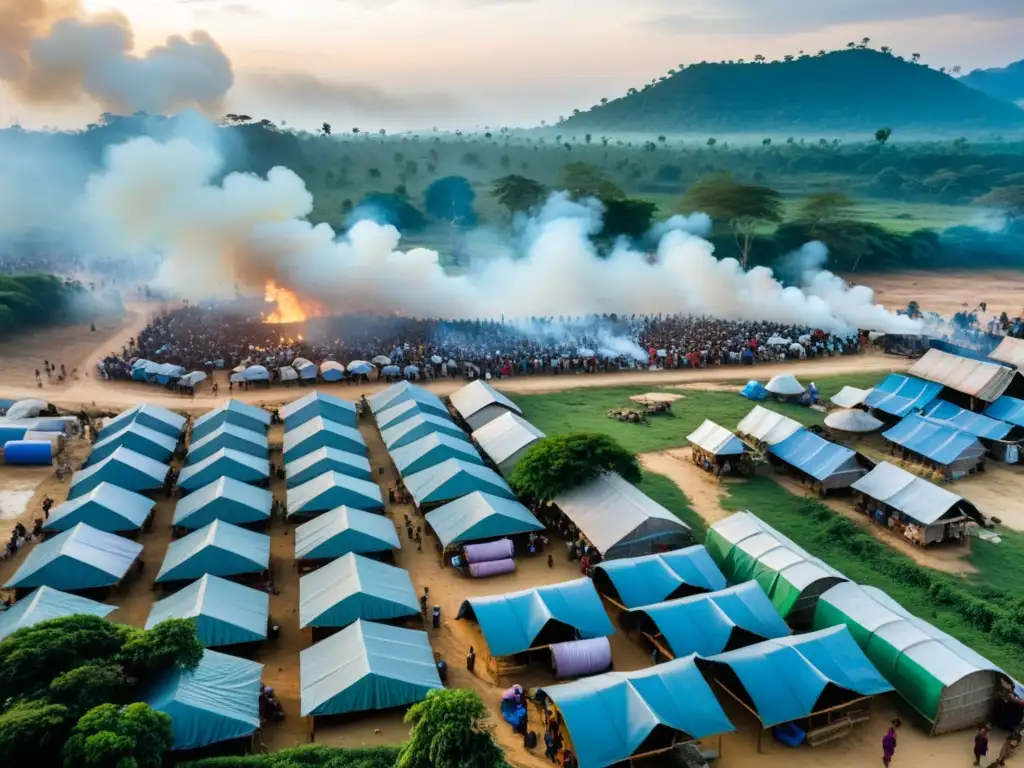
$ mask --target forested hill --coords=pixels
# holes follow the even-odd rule
[[[1024,102],[1024,59],[1002,68],[975,70],[962,78],[961,82],[992,97],[1015,103]]]
[[[610,132],[679,132],[690,131],[730,133],[845,133],[873,131],[883,126],[898,131],[988,131],[1024,128],[1024,110],[964,85],[943,72],[875,50],[853,49],[771,63],[705,63],[689,66],[639,90],[572,116],[563,126],[579,130]]]

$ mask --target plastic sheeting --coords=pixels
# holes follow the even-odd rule
[[[325,393],[315,391],[284,405],[279,410],[279,415],[283,421],[286,431],[293,429],[314,418],[319,417],[346,426],[355,427],[357,420],[356,405],[350,401]],[[304,368],[299,371],[301,378],[307,378],[306,373],[308,369]],[[312,379],[316,376],[315,365],[312,369]]]
[[[473,563],[469,565],[469,572],[471,577],[476,578],[482,578],[506,574],[514,572],[516,568],[514,560],[510,558],[504,559]]]
[[[452,406],[461,417],[465,420],[487,407],[493,405],[498,405],[510,412],[522,415],[521,409],[511,400],[483,380],[477,379],[452,393],[449,397]]]
[[[149,428],[137,422],[127,423],[121,430],[104,437],[93,445],[88,461],[89,465],[97,463],[113,453],[119,447],[124,447],[161,463],[168,463],[177,446],[178,439]]]
[[[269,454],[269,445],[265,431],[255,431],[225,423],[198,440],[193,440],[189,447],[186,459],[188,463],[197,463],[204,460],[218,451],[225,448],[235,450],[259,458],[267,458]]]
[[[516,499],[515,494],[507,483],[493,470],[480,464],[472,463],[459,459],[449,459],[435,466],[404,478],[405,485],[417,506],[445,502],[465,496],[478,491],[509,499]]]
[[[770,446],[781,442],[803,428],[800,423],[781,414],[761,406],[755,406],[739,424],[737,428],[737,433]]]
[[[399,473],[403,478],[434,467],[450,459],[456,459],[484,466],[483,460],[473,445],[463,439],[439,432],[435,432],[391,452],[391,457]]]
[[[703,423],[692,433],[686,438],[690,443],[715,456],[741,455],[747,451],[746,446],[731,432],[706,418]]]
[[[827,427],[834,430],[858,434],[872,432],[883,427],[885,423],[865,411],[858,409],[841,410],[828,414],[825,418],[824,422]]]
[[[324,380],[328,382],[336,382],[342,380],[345,376],[345,367],[338,362],[329,360],[321,363],[320,368],[320,373]]]
[[[762,401],[766,399],[767,395],[767,391],[764,386],[755,380],[750,380],[740,391],[740,396],[753,401]]]
[[[154,604],[145,626],[147,630],[168,619],[195,619],[198,637],[205,647],[213,647],[264,641],[267,635],[269,614],[269,593],[209,575],[204,575],[201,579]]]
[[[285,431],[283,447],[285,462],[294,461],[322,448],[331,448],[364,456],[368,455],[365,442],[358,430],[353,427],[327,420],[322,417],[314,417],[295,427]]]
[[[347,506],[368,511],[383,511],[385,507],[379,486],[374,482],[359,479],[331,471],[287,491],[286,497],[287,517],[313,515],[343,506]]]
[[[237,400],[230,399],[205,414],[195,421],[192,428],[191,438],[193,442],[200,440],[208,434],[226,423],[257,432],[265,432],[269,426],[271,419],[270,414],[261,408],[247,404]]]
[[[899,467],[883,461],[852,486],[854,490],[897,510],[923,525],[931,525],[950,515],[967,515],[979,521],[982,517],[974,505],[948,490],[914,475]]]
[[[726,580],[703,545],[695,545],[683,549],[634,558],[626,558],[602,562],[595,566],[592,576],[598,589],[625,607],[630,608],[697,593],[720,590],[726,588]]]
[[[393,385],[380,392],[369,397],[368,402],[372,413],[376,414],[410,399],[415,400],[427,406],[439,415],[448,417],[448,409],[437,395],[421,387],[412,384],[404,381]]]
[[[472,432],[472,438],[486,456],[507,476],[533,443],[544,438],[545,434],[516,413],[505,413]]]
[[[72,499],[87,494],[102,483],[109,483],[133,491],[141,492],[159,489],[163,486],[169,467],[161,463],[123,447],[119,447],[102,461],[77,472],[72,476],[68,498]]]
[[[469,544],[464,547],[466,558],[470,564],[514,558],[514,548],[511,540],[506,538],[495,541],[478,544]]]
[[[985,416],[1015,425],[1015,426],[1024,427],[1024,400],[1019,399],[1004,395],[988,406],[983,412]]]
[[[941,400],[937,400],[924,409],[921,415],[931,421],[949,426],[977,437],[993,440],[1003,440],[1014,430],[1012,425],[985,415],[974,413],[948,402]]]
[[[180,471],[177,486],[187,491],[194,491],[216,481],[222,477],[228,477],[244,483],[257,484],[269,481],[270,473],[270,464],[268,459],[255,457],[232,449],[222,448],[212,455],[197,463],[187,465]]]
[[[854,408],[865,403],[866,399],[872,391],[872,389],[863,389],[850,386],[843,386],[840,391],[830,398],[832,403],[842,408]]]
[[[155,581],[159,583],[198,579],[206,574],[224,576],[259,573],[267,569],[270,561],[270,537],[217,520],[204,528],[194,531],[181,539],[171,542]]]
[[[44,585],[17,602],[4,612],[0,612],[0,641],[17,631],[49,620],[83,614],[105,617],[117,609],[116,607],[54,589]]]
[[[481,492],[474,492],[439,507],[426,515],[426,520],[444,548],[452,544],[534,531],[538,532],[544,530],[543,524],[523,505],[517,501]]]
[[[27,588],[47,586],[64,591],[73,591],[111,586],[120,581],[142,552],[142,545],[112,533],[101,531],[84,524],[79,525],[35,546],[6,585],[9,588]]]
[[[952,427],[934,423],[917,415],[911,415],[906,417],[891,429],[882,434],[884,438],[941,465],[950,465],[960,461],[965,461],[984,456],[986,451],[983,445],[972,435]]]
[[[364,456],[332,448],[321,448],[293,461],[285,463],[285,470],[288,488],[294,488],[329,472],[337,472],[360,480],[371,481],[373,476],[369,460]]]
[[[192,529],[198,529],[210,524],[216,520],[220,520],[237,525],[243,525],[267,521],[271,515],[273,496],[269,490],[258,488],[230,477],[221,477],[211,483],[198,489],[176,502],[172,525]]]
[[[335,559],[350,553],[358,554],[390,551],[401,547],[394,523],[389,519],[381,515],[343,506],[325,513],[295,528],[295,560]]]
[[[836,488],[847,487],[865,474],[867,470],[858,463],[856,451],[825,439],[805,429],[801,429],[782,441],[769,446],[769,453],[822,483],[827,488]]]
[[[793,375],[777,375],[771,379],[765,387],[768,392],[777,395],[791,397],[800,395],[805,392],[805,388]]]
[[[52,510],[44,525],[45,531],[65,531],[80,523],[84,523],[98,530],[109,532],[131,531],[139,529],[152,512],[156,502],[142,495],[108,483],[101,483],[88,493],[59,505]]]
[[[902,417],[925,407],[937,398],[942,389],[942,384],[922,380],[916,377],[893,373],[889,375],[869,393],[864,402],[869,407],[897,417]]]
[[[300,578],[299,621],[300,628],[313,627],[345,627],[359,619],[372,620],[390,620],[420,615],[418,600],[408,572],[403,569],[351,553],[343,556]]]
[[[463,439],[468,442],[468,438],[463,430],[448,417],[429,413],[418,414],[395,425],[382,430],[381,435],[387,449],[391,452],[410,444],[434,432],[442,432],[454,437]]]
[[[556,676],[559,680],[589,676],[605,672],[612,668],[612,652],[608,638],[602,637],[555,644],[551,646],[552,664]]]

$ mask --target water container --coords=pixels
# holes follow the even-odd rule
[[[52,448],[51,453],[55,457],[63,450],[66,438],[64,433],[56,432],[49,432],[27,431],[22,439],[29,441],[45,441],[50,443]]]
[[[24,440],[27,432],[27,428],[20,426],[0,426],[0,447],[11,441],[15,441]]]
[[[49,441],[34,441],[22,440],[9,442],[3,447],[4,462],[9,465],[52,465],[52,447]]]

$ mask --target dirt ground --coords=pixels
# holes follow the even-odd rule
[[[987,302],[987,313],[998,315],[1005,310],[1011,318],[1024,312],[1024,271],[968,272],[930,272],[848,275],[847,280],[874,288],[876,301],[893,310],[905,308],[910,301],[917,301],[923,311],[932,311],[948,317],[959,311],[975,309],[980,302]]]

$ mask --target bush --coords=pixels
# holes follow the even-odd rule
[[[218,757],[205,759],[184,764],[181,768],[393,768],[398,758],[400,747],[380,747],[361,749],[346,749],[314,745],[308,745],[266,754],[237,757]]]
[[[544,500],[550,500],[585,483],[605,471],[616,472],[629,482],[638,483],[642,479],[637,459],[610,436],[602,434],[578,433],[544,438],[532,445],[517,465],[510,478],[512,484],[519,492]]]

